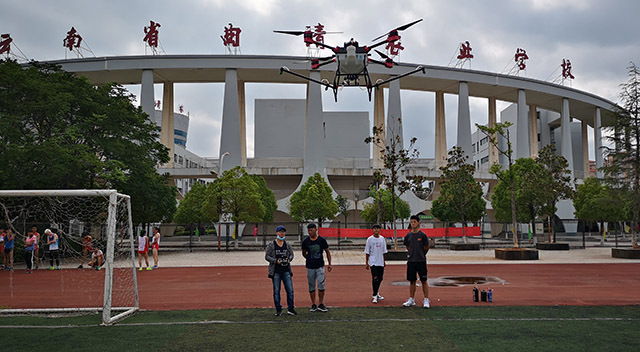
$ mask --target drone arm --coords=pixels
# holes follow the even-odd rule
[[[384,66],[388,68],[392,68],[394,63],[392,62],[394,61],[389,61],[385,62],[369,58],[369,62],[370,62]]]
[[[382,41],[378,43],[374,44],[373,44],[370,46],[366,46],[366,51],[368,52],[372,49],[387,43],[389,41],[385,39],[385,40]]]
[[[312,82],[319,84],[328,88],[334,89],[335,88],[331,85],[329,83],[314,79],[298,73],[292,71],[288,68],[284,66],[280,68],[280,75],[284,72],[288,73],[292,75]]]
[[[421,66],[418,66],[417,68],[413,70],[397,76],[395,76],[389,79],[377,82],[372,87],[377,88],[385,84],[396,80],[416,73],[421,72],[424,74],[426,73],[425,69]]]

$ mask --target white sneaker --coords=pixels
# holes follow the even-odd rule
[[[377,296],[378,301],[379,300],[384,300],[384,297],[379,294]]]
[[[378,296],[372,296],[372,303],[378,303]]]
[[[416,304],[414,298],[412,298],[410,297],[407,301],[403,303],[403,306],[406,307],[415,306]]]
[[[426,308],[430,308],[430,300],[428,298],[424,298],[423,303],[423,307]]]

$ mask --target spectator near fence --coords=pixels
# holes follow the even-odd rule
[[[419,217],[415,215],[410,217],[410,226],[411,230],[404,238],[403,242],[408,251],[407,270],[407,279],[410,283],[410,296],[407,301],[403,303],[403,307],[415,306],[416,276],[420,279],[422,286],[424,296],[423,305],[424,308],[430,308],[430,304],[427,277],[427,269],[426,254],[429,249],[429,245],[427,235],[422,232],[419,227]]]
[[[39,257],[39,253],[40,235],[38,231],[36,226],[33,226],[31,230],[36,238],[36,239],[34,247],[34,254],[33,252],[34,257],[33,261],[36,270],[39,269],[40,258]]]
[[[86,261],[87,255],[91,254],[93,250],[92,238],[89,234],[85,234],[82,238],[82,262],[77,268],[82,269]]]
[[[49,252],[49,256],[50,264],[49,270],[54,270],[54,259],[56,264],[55,269],[60,270],[59,249],[59,239],[57,234],[52,232],[50,229],[46,229],[44,233],[45,233],[45,238],[47,242]]]
[[[159,258],[159,252],[160,236],[159,228],[154,226],[153,231],[154,235],[153,236],[151,245],[154,262],[153,270],[158,268]]]
[[[15,241],[15,236],[12,232],[11,228],[7,228],[6,231],[4,243],[5,243],[4,250],[5,257],[9,265],[5,265],[5,270],[9,270],[12,271],[14,266],[14,259],[13,257]]]
[[[35,246],[37,241],[37,237],[33,231],[29,231],[27,237],[25,241],[25,260],[27,268],[26,271],[29,275],[33,272],[34,258],[34,254]]]
[[[378,223],[372,226],[373,234],[367,238],[364,252],[366,260],[366,270],[370,270],[372,279],[372,287],[373,291],[372,296],[372,303],[378,303],[379,299],[383,301],[384,297],[380,295],[379,290],[384,274],[385,261],[384,254],[387,253],[387,246],[385,238],[380,235],[381,227]]]
[[[149,240],[146,234],[146,230],[142,229],[138,238],[138,252],[139,266],[138,270],[141,271],[143,270],[142,263],[142,258],[144,258],[146,265],[146,270],[152,270],[149,263],[148,253],[149,247]]]
[[[294,304],[294,294],[292,278],[293,275],[290,264],[294,257],[294,253],[290,244],[286,242],[286,228],[281,225],[276,228],[276,239],[267,245],[265,253],[265,260],[269,262],[268,273],[268,277],[272,279],[274,304],[276,309],[275,316],[280,316],[282,313],[281,298],[280,294],[282,283],[284,285],[287,296],[287,314],[292,315],[297,315]]]
[[[330,272],[332,270],[331,263],[331,256],[327,241],[322,237],[318,235],[316,225],[312,223],[307,226],[309,235],[302,243],[302,253],[306,260],[307,274],[310,298],[312,303],[310,310],[312,312],[318,310],[322,312],[327,312],[328,310],[323,303],[325,292],[325,266],[323,253],[326,252],[328,264],[326,269]],[[316,286],[318,294],[318,305],[316,305]]]

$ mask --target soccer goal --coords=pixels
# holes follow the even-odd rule
[[[109,325],[139,310],[139,302],[134,253],[134,237],[130,197],[112,190],[0,190],[0,226],[15,235],[13,266],[9,264],[0,274],[10,278],[10,292],[0,301],[0,314],[52,313],[102,311],[102,324]],[[38,255],[27,253],[29,232],[39,232]],[[39,266],[39,270],[28,270],[30,264]],[[57,245],[52,242],[57,237]]]

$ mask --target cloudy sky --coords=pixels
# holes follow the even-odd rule
[[[420,18],[425,20],[401,34],[404,49],[397,61],[433,65],[448,66],[460,42],[470,41],[475,57],[470,64],[471,69],[502,73],[511,66],[516,48],[525,48],[529,57],[525,77],[550,81],[559,75],[562,58],[570,59],[575,77],[568,85],[618,102],[619,83],[626,81],[626,68],[631,60],[640,65],[640,20],[640,0],[513,0],[509,1],[417,0],[290,1],[286,0],[184,0],[180,1],[92,0],[3,0],[0,12],[0,33],[10,33],[15,45],[29,58],[41,61],[63,59],[66,51],[61,42],[73,25],[96,56],[145,55],[143,28],[152,20],[161,24],[160,43],[167,54],[224,54],[225,50],[219,37],[228,23],[241,28],[241,54],[276,55],[306,55],[306,49],[299,38],[276,34],[272,30],[302,30],[307,25],[322,23],[327,31],[339,31],[344,33],[326,36],[327,44],[340,44],[352,37],[363,44],[393,28]],[[219,148],[223,84],[175,84],[175,104],[184,106],[191,118],[188,148],[201,156],[218,156]],[[405,137],[416,136],[423,157],[434,157],[434,93],[402,92]],[[257,98],[305,98],[304,85],[272,85],[248,84],[246,88],[248,127],[248,153],[253,156],[253,100]],[[351,88],[340,92],[338,104],[334,103],[331,92],[325,92],[324,110],[372,111],[372,105],[362,90]],[[446,96],[448,145],[455,145],[457,96]],[[471,98],[472,123],[487,123],[487,100]],[[162,98],[161,85],[156,85],[156,98]],[[139,94],[139,87],[129,86],[131,93]]]

